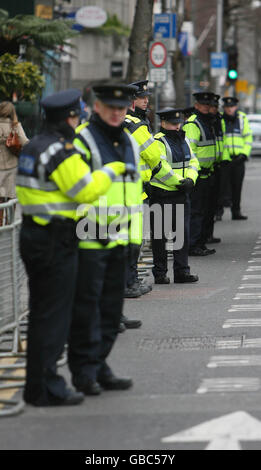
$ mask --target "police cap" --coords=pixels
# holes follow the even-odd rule
[[[220,95],[216,94],[215,93],[212,99],[210,104],[211,106],[215,106],[218,107],[219,105],[219,103]]]
[[[194,96],[196,101],[200,104],[210,104],[214,96],[214,93],[210,92],[196,92],[198,93],[193,93],[193,97]]]
[[[172,108],[168,107],[166,108],[165,108],[156,112],[156,114],[160,117],[161,121],[163,120],[175,124],[183,122],[182,111],[182,109],[176,108]]]
[[[236,106],[238,104],[239,100],[235,97],[225,97],[221,99],[224,101],[223,102],[223,106],[225,107],[229,107]]]
[[[188,108],[184,108],[183,107],[182,112],[186,118],[190,117],[191,115],[195,113],[195,108],[193,107],[186,107]]]
[[[122,107],[126,107],[130,105],[131,101],[133,101],[137,91],[137,87],[135,86],[123,84],[108,84],[106,85],[98,85],[93,87],[93,91],[94,91],[97,98],[104,103],[110,105]]]
[[[69,89],[67,90],[58,92],[48,96],[41,100],[40,104],[44,110],[46,114],[46,119],[52,121],[59,121],[64,120],[68,117],[80,116],[81,110],[80,101],[81,93],[79,90],[73,89]]]
[[[134,86],[138,87],[138,89],[136,93],[136,97],[139,98],[140,98],[151,95],[151,92],[148,91],[148,80],[142,80],[144,81],[139,81],[131,83],[130,85],[134,85]]]

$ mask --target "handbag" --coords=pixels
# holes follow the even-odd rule
[[[5,144],[8,149],[15,155],[18,156],[21,150],[22,146],[19,136],[16,130],[12,128],[12,129],[7,138]]]

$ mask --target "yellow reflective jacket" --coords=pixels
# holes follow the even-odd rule
[[[140,158],[140,169],[143,182],[148,182],[157,174],[157,180],[166,186],[173,189],[180,179],[177,176],[174,172],[162,153],[158,142],[149,131],[147,125],[140,119],[132,115],[128,114],[125,120],[129,131],[139,146]]]
[[[228,118],[228,120],[224,114],[221,122],[224,136],[224,144],[223,159],[226,160],[231,161],[233,156],[236,156],[240,154],[243,154],[249,157],[251,152],[253,139],[251,130],[246,114],[237,110],[234,121]]]
[[[217,160],[217,150],[216,145],[215,136],[211,127],[204,116],[201,116],[201,113],[198,113],[191,116],[186,122],[183,126],[183,130],[184,130],[189,141],[193,152],[197,158],[200,165],[200,172],[199,174],[200,178],[207,178],[213,172],[214,166]]]
[[[110,249],[118,245],[125,245],[132,243],[140,245],[142,241],[142,180],[138,171],[134,180],[129,176],[118,176],[114,181],[104,196],[94,201],[91,206],[83,208],[83,213],[85,217],[78,223],[78,236],[81,240],[78,245],[82,249]],[[113,160],[117,155],[112,142],[110,146],[104,135],[94,123],[85,123],[76,129],[76,136],[74,140],[74,144],[78,150],[84,153],[91,168],[97,170],[103,167],[103,162]],[[139,152],[136,143],[126,128],[123,134],[125,139],[126,149],[124,156],[125,162],[135,164],[138,170],[139,160]]]
[[[33,138],[28,144],[24,146],[19,158],[16,185],[16,192],[23,214],[31,216],[35,222],[41,225],[47,225],[53,217],[66,218],[78,220],[77,208],[80,203],[90,203],[108,190],[112,182],[125,167],[121,161],[116,164],[108,164],[92,172],[84,157],[76,151],[75,147],[70,141],[66,141],[62,135],[45,132]]]
[[[192,151],[188,138],[185,137],[185,133],[179,134],[185,138],[181,140],[174,141],[164,134],[164,132],[159,132],[154,136],[156,140],[158,140],[161,151],[162,158],[166,160],[172,169],[174,173],[177,182],[174,188],[169,187],[162,182],[157,179],[157,174],[153,177],[151,181],[151,185],[159,187],[166,190],[173,191],[178,191],[178,186],[180,181],[186,178],[191,178],[195,184],[198,176],[199,167],[200,169],[199,163]]]

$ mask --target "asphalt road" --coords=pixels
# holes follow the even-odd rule
[[[216,245],[217,253],[212,256],[190,259],[191,271],[199,275],[200,281],[193,285],[181,285],[153,286],[153,292],[134,300],[126,300],[124,312],[128,317],[141,319],[144,325],[138,330],[129,330],[119,336],[109,362],[116,374],[133,377],[135,387],[125,392],[104,392],[100,397],[87,397],[81,406],[62,408],[37,408],[26,406],[24,412],[14,417],[2,418],[0,424],[0,449],[77,449],[87,451],[102,449],[171,450],[212,449],[261,449],[261,230],[261,159],[256,158],[248,163],[244,186],[242,211],[248,215],[248,221],[233,221],[227,208],[222,221],[215,224],[215,235],[222,237],[222,243]],[[69,382],[70,376],[66,366],[61,369]],[[163,439],[175,435],[169,441]]]

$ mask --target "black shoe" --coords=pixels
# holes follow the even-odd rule
[[[125,328],[130,329],[135,329],[141,327],[142,323],[140,320],[131,320],[126,317],[127,316],[122,315],[121,319],[121,323],[123,323],[125,327]]]
[[[60,406],[68,406],[77,405],[83,402],[84,398],[84,394],[78,391],[75,391],[71,389],[69,389],[68,388],[66,397],[59,403],[57,404]]]
[[[154,279],[155,284],[169,284],[170,282],[170,278],[166,276],[161,276],[163,277],[155,277],[155,281]]]
[[[207,241],[208,244],[220,243],[221,242],[221,238],[217,238],[212,236],[208,238]]]
[[[150,285],[140,283],[139,287],[142,294],[143,295],[152,291],[152,286]]]
[[[118,328],[118,333],[122,333],[126,331],[126,327],[124,323],[121,321]]]
[[[151,292],[152,288],[152,286],[146,283],[144,283],[140,280],[138,279],[131,287],[131,288],[138,289],[141,293],[141,295],[143,295],[149,292]]]
[[[128,378],[122,378],[113,375],[99,379],[99,382],[103,389],[108,390],[124,390],[128,389],[133,386],[133,382],[132,379]]]
[[[47,400],[46,399],[42,400],[40,399],[34,400],[30,400],[30,398],[24,396],[24,401],[28,404],[39,407],[60,406],[68,406],[77,405],[83,402],[84,398],[84,394],[80,392],[72,390],[73,389],[66,389],[66,394],[64,398],[52,396],[49,396]]]
[[[207,249],[204,249],[200,247],[194,247],[189,250],[189,256],[207,256],[208,254]]]
[[[83,395],[98,395],[100,394],[102,390],[99,384],[99,383],[94,380],[91,380],[87,381],[81,385],[75,385],[76,389],[81,392],[85,394]]]
[[[139,287],[135,286],[133,286],[125,288],[124,297],[127,298],[137,298],[141,296],[142,294],[141,289]]]
[[[241,214],[242,213],[238,213],[236,214],[232,214],[232,220],[247,220],[248,218],[248,217]]]
[[[187,273],[183,273],[178,275],[174,275],[174,283],[190,283],[197,282],[199,279],[200,278],[196,275],[194,275]]]
[[[215,249],[211,249],[207,248],[204,244],[202,247],[203,251],[204,249],[207,253],[207,255],[215,254],[216,252],[216,250]]]

